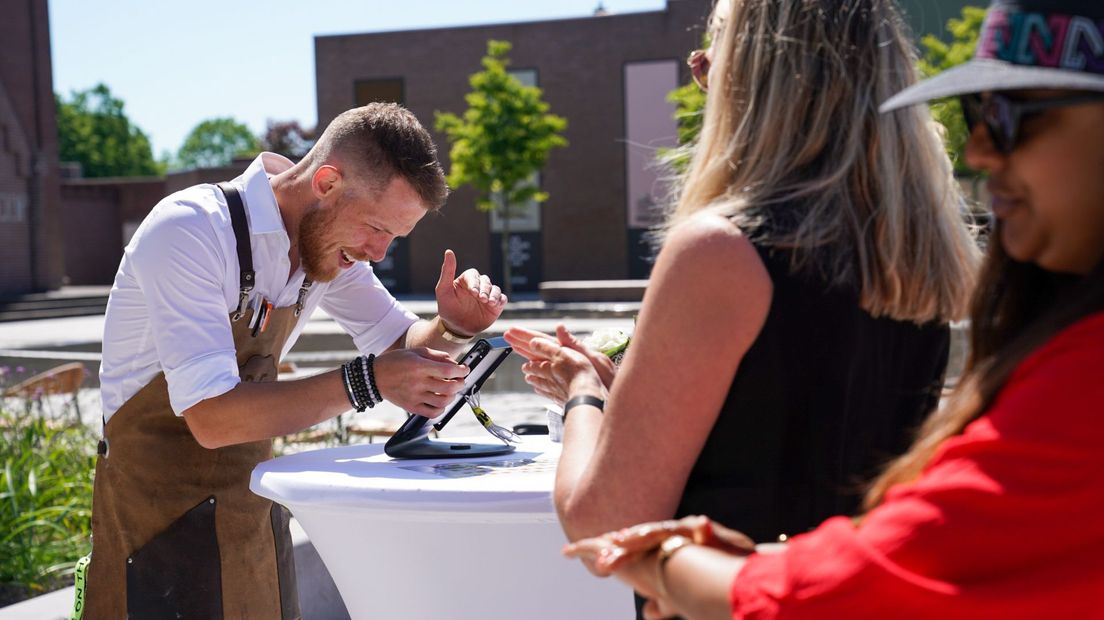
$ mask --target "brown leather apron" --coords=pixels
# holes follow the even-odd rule
[[[96,468],[92,516],[93,546],[83,618],[94,620],[113,618],[300,619],[287,510],[252,493],[248,487],[253,467],[271,457],[271,439],[209,450],[196,443],[183,418],[173,414],[163,372],[131,398],[107,422]],[[248,292],[243,286],[243,301],[231,318],[241,381],[275,381],[279,355],[297,320],[308,282],[296,305],[270,310],[266,329],[255,336],[250,328],[253,310],[242,309]],[[245,218],[237,193],[225,189],[232,213]],[[244,242],[235,216],[239,258],[249,241],[246,227]],[[243,283],[248,269],[252,289],[252,256],[242,261]]]

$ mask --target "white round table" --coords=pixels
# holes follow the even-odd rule
[[[394,460],[382,453],[382,444],[368,444],[308,452],[277,458],[258,465],[252,474],[251,490],[289,508],[305,530],[331,574],[353,619],[587,619],[630,618],[634,616],[631,590],[616,580],[593,578],[580,563],[560,556],[565,540],[550,497],[560,446],[543,437],[524,437],[514,453],[495,457],[441,460]]]

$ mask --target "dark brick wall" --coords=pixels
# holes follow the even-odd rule
[[[117,184],[74,180],[64,182],[61,188],[64,245],[67,249],[65,267],[69,283],[73,285],[103,285],[112,283],[122,255],[122,225],[119,217],[120,189]]]
[[[251,160],[239,160],[227,167],[185,171],[162,177],[75,179],[63,181],[61,187],[62,216],[65,252],[65,273],[71,285],[108,285],[112,283],[128,239],[125,235],[128,229],[132,232],[158,202],[167,195],[196,184],[229,180],[241,174]]]
[[[463,112],[468,76],[479,69],[488,38],[513,42],[512,68],[537,70],[539,84],[553,112],[568,118],[568,148],[554,151],[543,172],[543,187],[551,196],[542,209],[544,279],[619,279],[627,276],[626,182],[624,133],[623,66],[629,62],[664,59],[681,60],[699,44],[710,0],[670,0],[665,11],[529,23],[339,36],[315,37],[315,48],[319,125],[323,126],[342,111],[354,106],[354,85],[357,80],[402,77],[406,104],[428,128],[434,124],[434,110]],[[443,249],[453,247],[464,265],[488,270],[492,248],[487,216],[474,210],[474,194],[466,188],[455,193],[439,217],[427,217],[410,237],[413,291],[430,292],[437,280]],[[442,134],[434,134],[447,168],[448,142]]]
[[[47,0],[8,0],[0,5],[0,157],[0,294],[55,288],[61,285],[63,273],[63,252],[60,229],[56,126],[52,85]]]

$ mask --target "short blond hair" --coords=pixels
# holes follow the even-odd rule
[[[373,103],[345,111],[333,120],[304,159],[304,164],[312,170],[329,161],[337,159],[354,168],[358,177],[367,182],[371,191],[380,192],[397,175],[407,180],[419,195],[428,210],[439,210],[448,198],[448,189],[443,170],[437,158],[437,149],[430,135],[410,111],[394,103]]]

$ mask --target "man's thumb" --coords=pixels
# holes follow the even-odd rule
[[[451,249],[446,249],[445,251],[439,279],[436,287],[441,287],[443,284],[450,283],[456,278],[457,259],[454,253]]]

